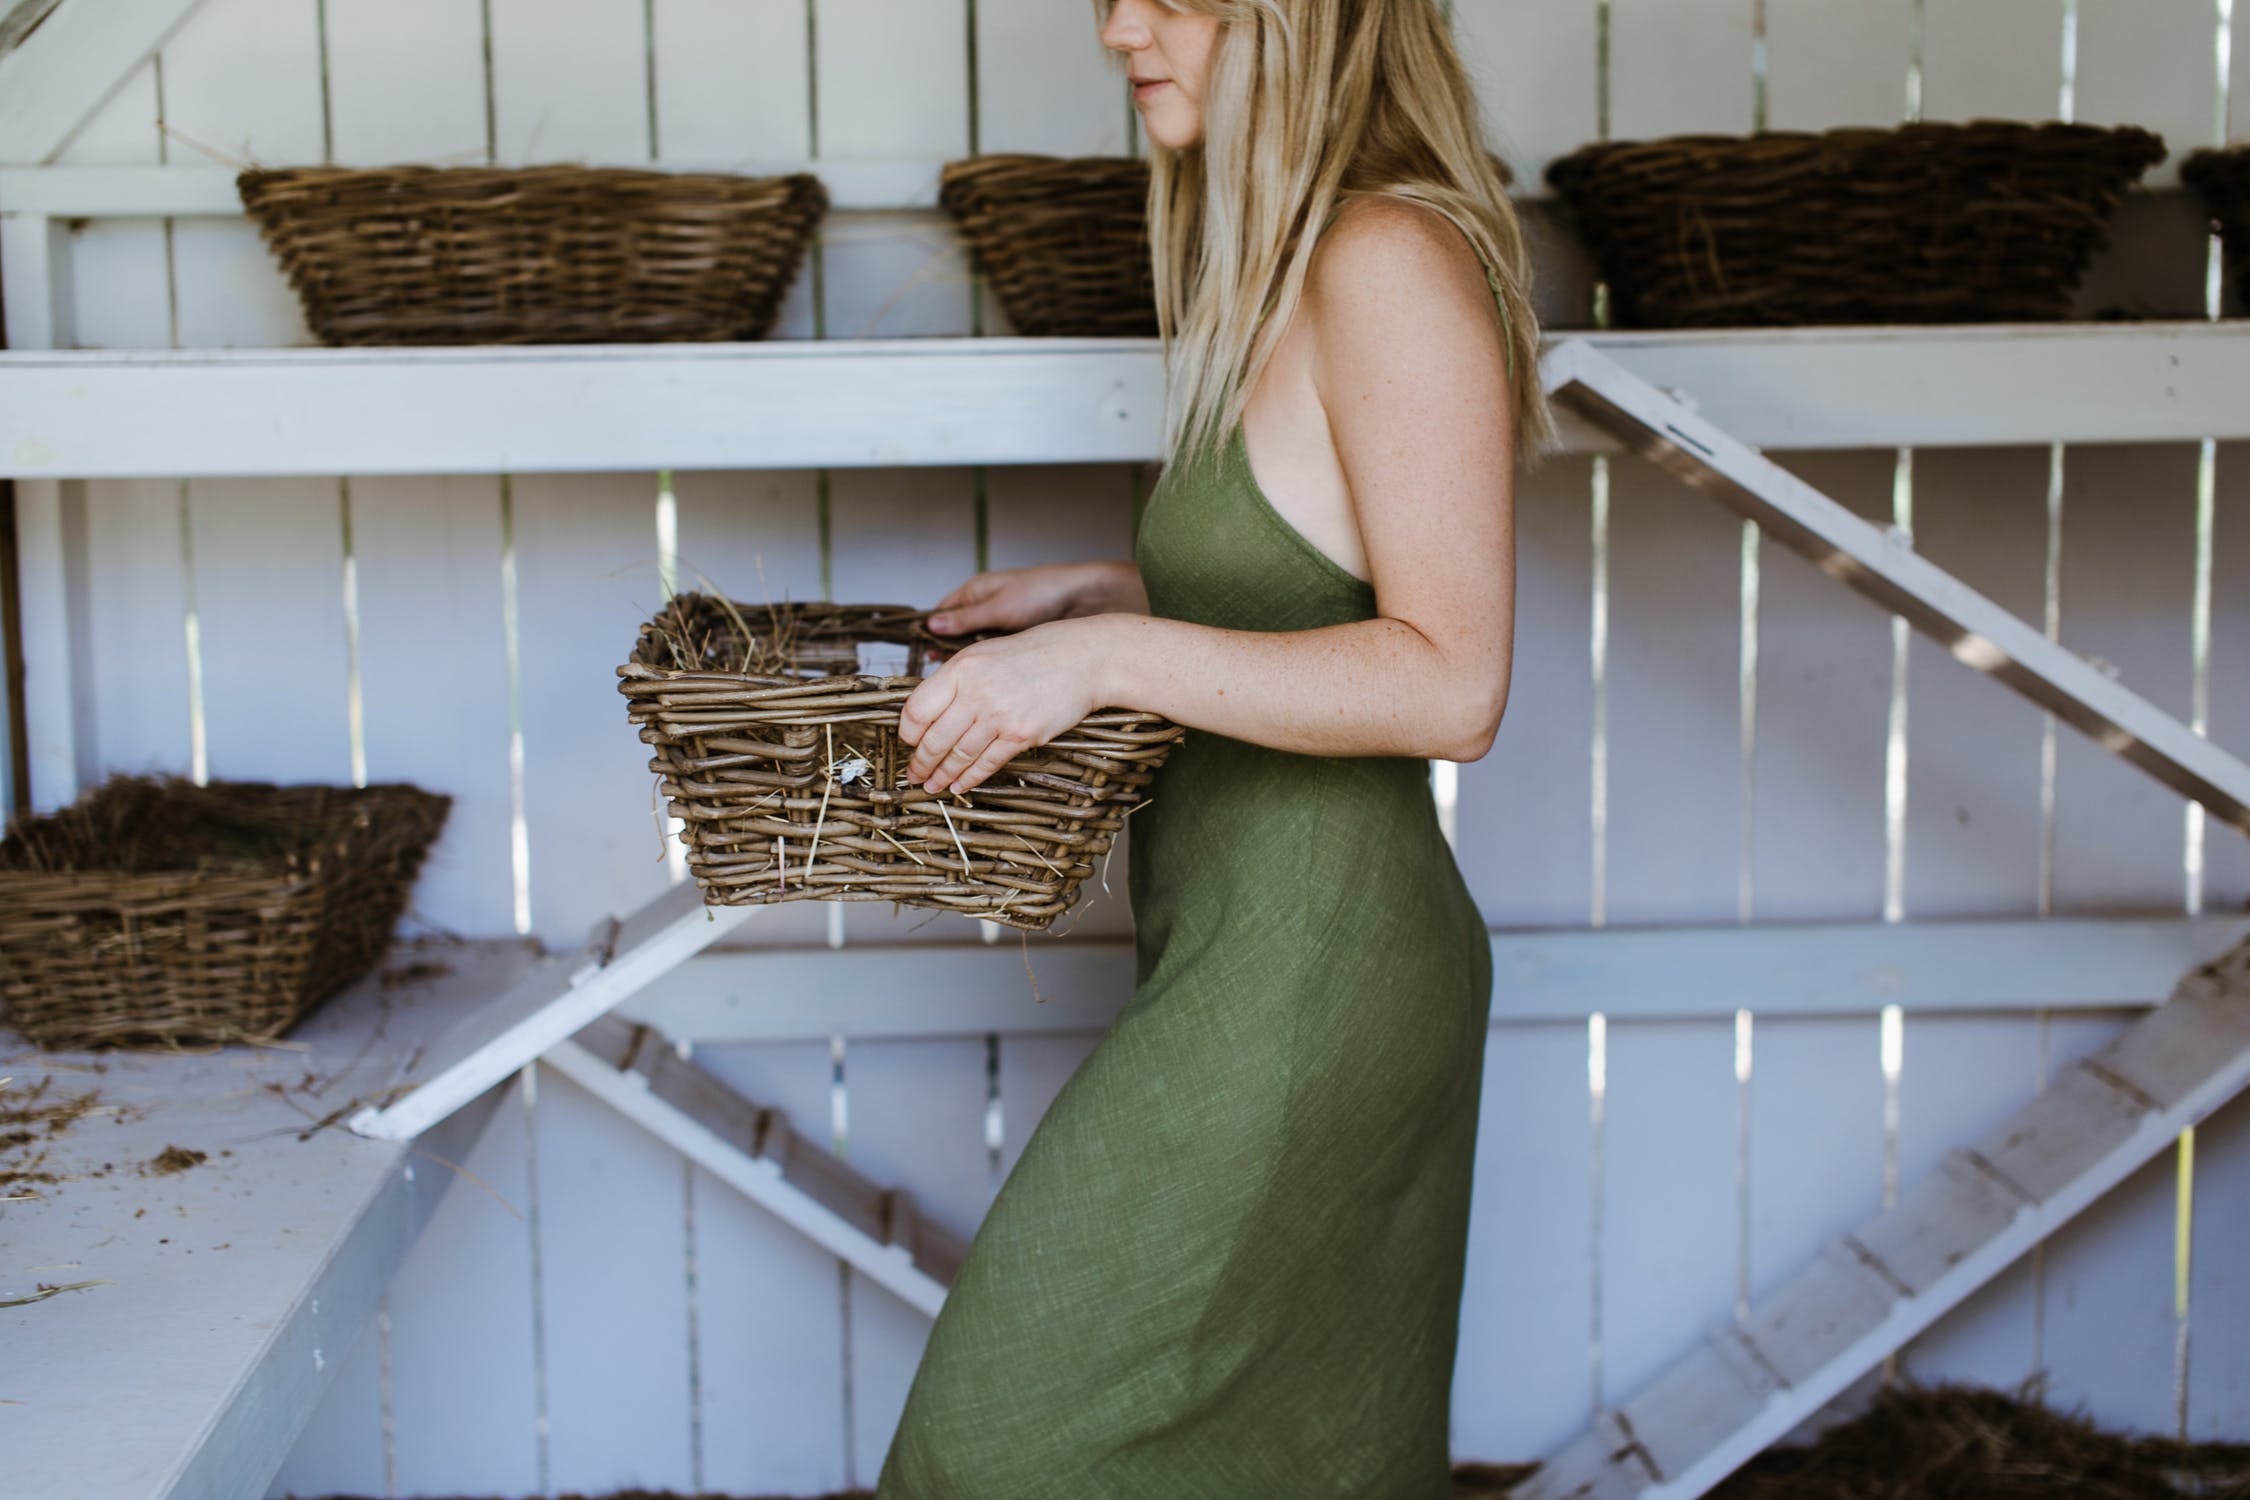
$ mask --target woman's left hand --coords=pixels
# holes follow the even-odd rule
[[[1023,750],[1055,739],[1103,704],[1107,631],[1103,616],[1054,621],[961,648],[917,687],[900,710],[900,738],[916,749],[907,771],[908,780],[934,793],[967,792]]]

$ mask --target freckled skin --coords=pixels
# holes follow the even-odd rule
[[[1514,586],[1513,445],[1504,338],[1481,264],[1461,231],[1437,212],[1391,198],[1350,201],[1318,241],[1300,305],[1244,416],[1245,446],[1262,454],[1279,437],[1269,471],[1290,478],[1290,495],[1268,497],[1310,540],[1376,587],[1376,617],[1304,632],[1231,631],[1151,616],[1136,567],[1122,561],[982,572],[944,597],[931,625],[942,634],[1001,628],[1015,632],[955,652],[908,698],[900,734],[915,750],[907,776],[934,792],[971,790],[1021,750],[1056,737],[1098,707],[1124,706],[1160,713],[1188,726],[1287,751],[1334,756],[1397,755],[1475,761],[1488,751],[1506,707],[1512,655]],[[1219,36],[1215,19],[1166,10],[1154,0],[1117,0],[1100,34],[1136,77],[1166,80],[1134,100],[1151,141],[1172,150],[1201,143],[1203,86]],[[1333,454],[1313,452],[1308,434],[1329,433]]]

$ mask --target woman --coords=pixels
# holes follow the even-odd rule
[[[972,789],[1009,758],[1109,704],[1156,710],[1190,727],[1132,822],[1138,987],[1103,1039],[1059,1093],[990,1209],[933,1330],[877,1487],[880,1500],[1438,1499],[1450,1491],[1449,1409],[1491,975],[1488,933],[1439,832],[1424,758],[1475,760],[1490,747],[1507,700],[1513,613],[1512,477],[1519,439],[1536,451],[1552,432],[1537,384],[1527,256],[1436,0],[1097,0],[1102,44],[1124,58],[1150,145],[1154,277],[1167,362],[1169,462],[1143,513],[1134,560],[982,573],[942,600],[933,630],[1012,629],[953,654],[904,705],[911,779],[935,791]]]

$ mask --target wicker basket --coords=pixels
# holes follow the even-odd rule
[[[2124,190],[2165,154],[2162,139],[2145,129],[1987,121],[1818,132],[1771,132],[1745,137],[1697,135],[1587,146],[1550,164],[1545,176],[1565,199],[1613,294],[1613,320],[1621,326],[1661,327],[2054,320],[2066,315],[2073,289],[2106,239],[2106,223]]]
[[[757,339],[769,331],[828,200],[819,179],[808,174],[762,177],[571,166],[442,168],[408,165],[369,169],[318,167],[244,171],[237,180],[242,199],[299,295],[311,330],[328,345],[558,343]]]
[[[978,268],[987,276],[1015,331],[1026,336],[1154,336],[1158,333],[1146,215],[1149,174],[1146,162],[1131,157],[1059,157],[1022,153],[979,156],[947,163],[941,168],[939,201],[958,223]]]
[[[398,784],[361,789],[220,782],[204,787],[173,778],[119,777],[57,814],[24,822],[0,846],[0,988],[10,1023],[41,1048],[146,1047],[275,1040],[319,1002],[364,974],[382,955],[429,845],[449,812],[450,798]]]
[[[2235,284],[2238,301],[2250,311],[2250,143],[2219,149],[2203,149],[2190,154],[2182,166],[2182,179],[2203,196],[2221,233],[2224,256]]]
[[[1025,929],[1042,930],[1068,908],[1183,730],[1143,711],[1102,710],[1050,744],[1022,753],[969,793],[934,796],[904,779],[912,752],[898,737],[898,718],[931,650],[961,644],[929,635],[922,613],[902,606],[741,605],[703,594],[686,594],[644,627],[619,683],[675,815],[685,823],[689,868],[711,905],[744,905],[806,899],[887,901],[977,916]]]

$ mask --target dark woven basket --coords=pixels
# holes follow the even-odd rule
[[[1545,176],[1563,197],[1612,291],[1614,320],[1620,326],[1660,327],[2032,321],[2062,319],[2123,192],[2165,153],[2160,137],[2142,128],[1987,121],[1747,136],[1694,135],[1587,146],[1550,164]]]
[[[450,809],[450,798],[402,785],[344,788],[217,782],[203,788],[176,778],[118,777],[60,813],[24,822],[0,846],[0,990],[11,1023],[39,1047],[56,1050],[114,1046],[163,1049],[192,1044],[274,1041],[318,1003],[363,975],[383,955],[419,867]]]
[[[287,273],[314,333],[330,345],[636,342],[758,339],[769,331],[828,200],[823,185],[811,174],[761,177],[559,165],[511,168],[403,166],[366,169],[315,167],[244,171],[236,180],[243,201]]]
[[[2223,254],[2234,283],[2238,300],[2250,310],[2250,143],[2219,149],[2202,149],[2190,154],[2182,165],[2181,178],[2203,196],[2221,233]]]
[[[1017,333],[1028,336],[1156,336],[1158,332],[1146,214],[1149,173],[1146,162],[1132,157],[1059,157],[1023,153],[986,155],[946,163],[941,169],[939,199],[956,223]]]
[[[1050,744],[1025,751],[969,793],[934,796],[904,780],[913,750],[898,735],[899,713],[933,648],[961,645],[928,634],[923,613],[902,606],[746,605],[688,593],[643,627],[630,661],[618,669],[630,717],[657,752],[650,763],[686,832],[688,867],[711,905],[743,905],[807,899],[888,901],[971,915],[1026,929],[1042,930],[1067,909],[1183,730],[1158,715],[1104,708]]]

